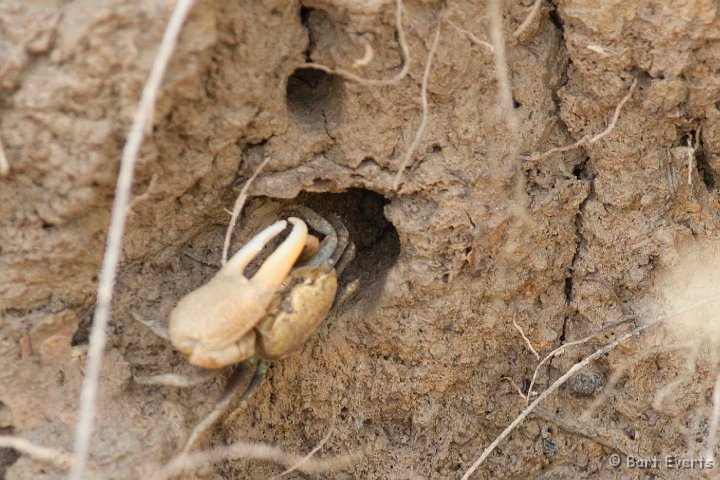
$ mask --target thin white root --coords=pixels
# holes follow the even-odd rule
[[[193,0],[178,0],[169,20],[134,117],[122,154],[106,247],[98,287],[95,312],[91,329],[85,372],[81,393],[78,422],[76,427],[74,448],[77,458],[69,474],[69,480],[83,480],[89,455],[90,440],[92,434],[99,379],[106,340],[106,334],[117,269],[119,263],[135,165],[147,125],[151,120],[154,104],[168,63],[177,41],[181,28],[188,13],[193,4]]]
[[[528,338],[525,334],[522,328],[518,325],[516,320],[516,316],[513,316],[513,324],[520,334],[524,341],[527,347],[539,361],[540,360],[540,356],[538,352],[537,352]]]
[[[519,123],[514,111],[513,104],[512,90],[505,49],[505,42],[503,28],[502,1],[498,0],[490,0],[488,3],[488,12],[490,19],[490,35],[495,55],[495,74],[498,84],[498,92],[499,102],[503,116],[512,136],[515,150],[517,145]]]
[[[0,139],[0,177],[4,177],[8,175],[10,170],[10,166],[4,151],[3,145]]]
[[[462,28],[450,20],[448,18],[446,21],[454,28],[460,33],[464,35],[472,42],[486,49],[492,53],[494,52],[494,48],[492,44],[479,38],[472,32]]]
[[[524,32],[534,20],[538,13],[542,2],[542,0],[535,0],[535,1],[528,15],[518,28],[514,31],[513,36],[518,40]]]
[[[362,40],[364,47],[364,53],[363,57],[356,60],[353,64],[353,68],[359,68],[364,67],[371,63],[371,62],[374,57],[374,50],[372,46],[368,40],[363,37]]]
[[[587,144],[592,145],[612,132],[616,125],[622,109],[625,104],[631,97],[637,85],[637,77],[632,83],[627,94],[623,97],[616,107],[613,117],[605,130],[592,137],[588,134],[584,135],[583,137],[573,144],[561,147],[555,147],[540,155],[527,157],[528,159],[535,162],[548,158],[554,154],[571,150]]]
[[[553,383],[528,406],[523,411],[506,429],[501,432],[491,444],[484,450],[482,454],[464,474],[461,480],[468,480],[471,476],[503,440],[540,404],[544,399],[570,379],[573,375],[599,357],[610,351],[621,343],[637,335],[647,329],[661,322],[664,318],[639,326],[623,335],[591,354],[575,365]]]
[[[333,433],[335,424],[335,418],[334,416],[329,429],[327,433],[319,443],[305,456],[298,462],[294,464],[283,472],[271,478],[270,480],[276,480],[290,473],[299,469],[319,451],[327,442],[331,437]]]
[[[428,110],[427,87],[433,59],[440,37],[443,12],[441,14],[433,41],[429,51],[422,79],[421,90],[421,98],[422,112],[420,122],[414,138],[407,150],[404,158],[395,177],[393,184],[393,189],[397,191],[399,187],[400,181],[405,170],[409,164],[420,141],[427,122]]]
[[[228,446],[220,447],[207,451],[189,454],[185,453],[179,455],[166,465],[154,476],[151,480],[167,480],[186,470],[194,469],[220,461],[233,459],[244,458],[269,461],[286,465],[295,465],[300,463],[305,457],[296,454],[288,453],[276,447],[265,444],[241,441]],[[348,467],[359,460],[362,456],[359,452],[338,456],[319,459],[307,459],[297,469],[306,473],[318,473],[339,470]]]
[[[690,137],[688,137],[687,140],[688,163],[687,176],[687,181],[689,186],[692,186],[692,172],[694,164],[694,151]]]
[[[238,218],[247,199],[247,193],[251,185],[270,160],[270,157],[266,157],[263,161],[255,170],[249,179],[245,183],[240,193],[237,198],[232,211],[230,221],[226,233],[223,248],[221,262],[223,266],[227,263],[228,253],[233,232]]]
[[[527,395],[523,393],[522,389],[516,384],[512,378],[505,376],[504,376],[500,379],[506,381],[516,390],[519,395],[523,400],[527,400],[531,392],[527,392],[529,393]]]
[[[631,98],[632,94],[637,86],[638,81],[636,77],[631,84],[627,94],[623,97],[616,107],[612,118],[606,129],[593,137],[587,142],[592,145],[603,138],[614,130],[620,115],[622,109],[626,102]]]
[[[7,435],[0,435],[0,448],[10,448],[39,462],[50,464],[60,469],[66,470],[72,466],[75,462],[75,457],[72,453],[57,449],[35,445],[35,444],[23,438]]]
[[[509,69],[507,61],[503,28],[503,13],[502,8],[504,3],[500,0],[490,0],[487,5],[488,15],[490,19],[490,36],[494,49],[495,74],[498,84],[498,95],[500,111],[505,121],[510,138],[509,145],[509,152],[510,162],[515,166],[513,192],[514,200],[512,205],[513,215],[520,227],[533,224],[532,218],[528,210],[529,200],[526,190],[526,178],[523,171],[522,161],[520,157],[520,141],[519,122],[514,107]],[[513,234],[519,236],[520,231]]]
[[[540,368],[551,359],[560,354],[570,347],[583,344],[589,341],[599,335],[626,323],[634,319],[634,317],[631,317],[609,325],[592,334],[581,339],[565,343],[552,351],[539,362],[534,371],[528,390],[528,401],[536,381]]]
[[[409,51],[402,22],[402,16],[403,4],[402,0],[396,0],[396,19],[398,42],[401,52],[403,65],[401,69],[396,75],[389,79],[369,79],[358,76],[351,72],[341,68],[332,68],[325,65],[313,62],[305,63],[299,66],[299,68],[319,70],[331,74],[338,75],[349,80],[365,86],[384,86],[396,84],[402,80],[408,73],[410,64],[410,58]]]

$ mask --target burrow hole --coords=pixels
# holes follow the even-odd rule
[[[304,193],[299,196],[298,203],[308,206],[323,216],[335,215],[339,217],[348,229],[350,236],[356,247],[355,258],[343,276],[351,280],[358,279],[361,287],[381,284],[387,271],[396,263],[400,250],[399,237],[396,228],[384,217],[384,206],[389,202],[382,195],[364,189],[351,189],[341,193]]]
[[[376,193],[365,189],[350,189],[341,193],[313,193],[303,192],[294,200],[281,200],[259,197],[252,200],[247,207],[248,223],[254,225],[253,232],[246,232],[240,237],[248,237],[257,233],[257,229],[272,223],[285,210],[295,205],[307,206],[325,218],[338,217],[344,224],[348,230],[350,238],[355,244],[356,252],[354,260],[350,263],[340,279],[341,287],[357,279],[363,298],[376,297],[381,293],[387,271],[396,263],[400,250],[399,236],[394,226],[385,218],[383,210],[388,200]],[[247,269],[245,274],[251,276],[274,248],[283,240],[286,235],[281,235],[267,246],[262,253]],[[237,250],[249,238],[245,238],[233,246],[231,253]],[[273,218],[256,219],[256,214],[265,217],[267,211]]]
[[[288,79],[286,90],[286,102],[288,110],[294,120],[307,124],[315,124],[323,128],[326,122],[340,122],[342,115],[342,108],[344,93],[344,82],[341,77],[314,68],[297,68]]]
[[[288,110],[294,120],[302,123],[323,126],[327,122],[340,122],[344,90],[344,82],[341,77],[315,68],[297,68],[288,79],[286,89],[286,102]],[[317,42],[316,33],[317,28],[313,28],[313,24],[331,22],[324,11],[302,6],[300,10],[300,21],[302,25],[308,32],[308,45],[305,55],[305,62],[313,62],[312,53]]]

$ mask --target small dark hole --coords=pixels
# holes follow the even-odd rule
[[[573,281],[572,277],[569,277],[565,279],[565,285],[564,290],[565,296],[568,301],[571,300],[572,293],[573,287]]]
[[[303,26],[307,26],[308,24],[309,17],[311,13],[314,9],[305,6],[301,6],[300,11],[300,17],[301,23]]]
[[[579,164],[574,167],[572,172],[575,177],[579,179],[581,179],[584,171],[584,164]]]
[[[341,282],[351,281],[357,279],[361,285],[359,289],[364,297],[380,295],[386,274],[395,263],[400,253],[400,243],[397,231],[384,215],[384,207],[389,201],[381,195],[365,189],[350,189],[341,193],[304,193],[299,196],[296,203],[308,206],[325,218],[330,218],[334,215],[340,218],[349,232],[349,236],[355,244],[356,252],[354,259],[342,275]]]
[[[522,105],[522,103],[521,103],[515,99],[513,99],[513,108],[517,109],[521,107]]]
[[[46,230],[51,229],[55,227],[55,225],[51,223],[44,220],[42,222],[42,228]]]
[[[441,153],[443,149],[442,148],[439,144],[434,144],[432,147],[432,153]]]
[[[341,118],[342,107],[344,92],[344,80],[340,77],[314,68],[299,68],[288,78],[286,90],[286,101],[288,109],[295,119],[308,124],[317,124],[321,128],[325,128],[325,122],[339,122]]]
[[[442,282],[444,283],[448,283],[449,281],[450,275],[447,273],[446,273],[442,275]]]

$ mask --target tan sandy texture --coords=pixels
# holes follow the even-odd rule
[[[680,245],[717,236],[720,178],[720,20],[714,0],[629,1],[571,0],[543,1],[538,16],[516,40],[512,34],[532,9],[532,0],[504,1],[504,32],[518,130],[514,136],[500,119],[493,53],[460,30],[489,42],[489,25],[484,2],[405,0],[403,24],[410,54],[408,75],[391,85],[371,86],[299,66],[310,60],[372,79],[392,79],[403,67],[392,0],[240,1],[198,0],[183,30],[155,109],[153,127],[141,150],[109,334],[91,454],[97,478],[144,478],[170,459],[222,391],[224,377],[187,391],[135,385],[133,375],[190,371],[183,357],[132,319],[131,312],[164,320],[178,299],[210,278],[218,267],[228,213],[241,186],[264,157],[272,158],[250,192],[253,197],[241,218],[233,249],[275,218],[283,206],[300,202],[344,218],[359,251],[342,282],[359,279],[361,289],[294,355],[273,363],[266,382],[246,407],[225,418],[208,439],[217,446],[241,439],[265,442],[302,454],[311,450],[336,419],[333,435],[318,455],[366,452],[355,466],[319,478],[457,478],[526,404],[513,385],[526,389],[537,361],[513,324],[513,317],[540,355],[631,314],[651,313],[656,274],[682,261]],[[0,138],[11,171],[0,182],[0,430],[55,448],[72,449],[89,325],[122,144],[173,3],[169,0],[35,1],[0,1]],[[643,472],[607,466],[610,453],[699,455],[705,440],[717,358],[697,345],[691,365],[673,338],[656,329],[618,348],[550,397],[482,466],[474,478],[639,478]],[[523,154],[540,153],[602,131],[635,77],[639,83],[613,131],[597,143],[520,165],[527,184],[521,196],[514,191],[517,163],[512,156],[515,137]],[[398,193],[391,185],[420,121],[420,89],[425,63],[439,20],[443,28],[428,80],[428,122]],[[216,464],[187,478],[268,478],[285,468],[271,463],[234,459]],[[0,449],[0,475],[9,480],[63,478],[64,472]],[[539,373],[537,392],[611,337],[610,333],[558,356]],[[516,217],[518,202],[530,213],[530,222]],[[695,146],[688,186],[688,140]],[[660,470],[660,478],[674,478],[675,471]]]

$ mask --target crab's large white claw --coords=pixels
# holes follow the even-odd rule
[[[209,282],[183,297],[171,312],[169,322],[169,334],[172,344],[188,357],[190,363],[203,368],[218,368],[245,360],[254,355],[256,341],[253,329],[266,314],[276,292],[289,273],[306,244],[308,228],[304,222],[296,218],[289,218],[293,228],[290,234],[266,260],[252,279],[247,279],[242,272],[246,267],[272,239],[281,233],[287,225],[287,221],[279,221],[259,233],[234,255],[222,269]]]

